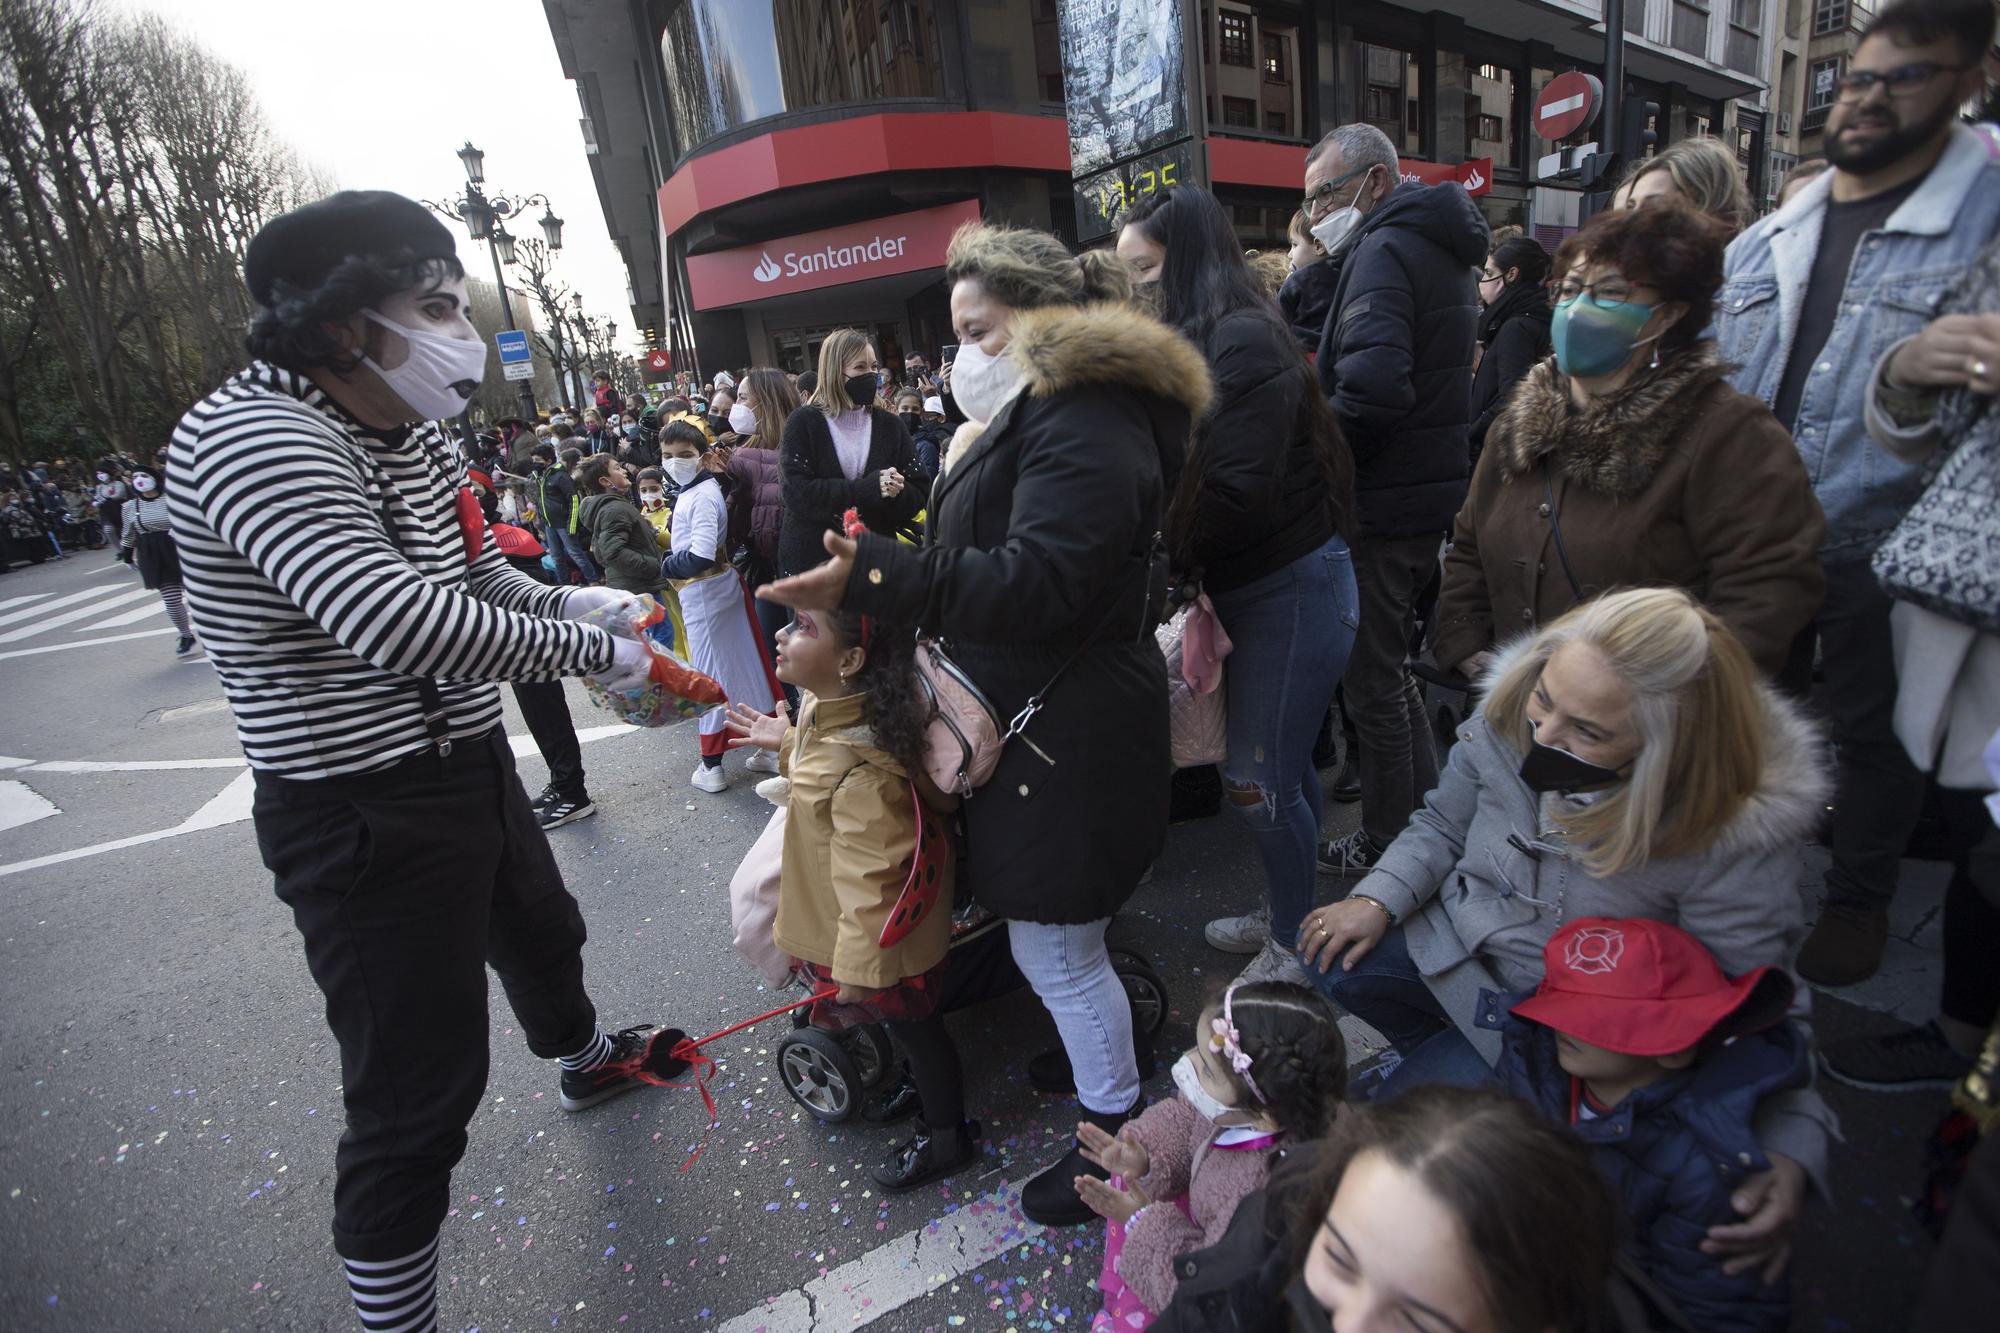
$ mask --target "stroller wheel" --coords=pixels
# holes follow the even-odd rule
[[[809,1027],[794,1031],[780,1043],[777,1055],[781,1077],[789,1094],[808,1112],[829,1123],[843,1122],[857,1110],[862,1084],[855,1062],[834,1035]]]
[[[1125,990],[1132,1009],[1135,1026],[1145,1041],[1149,1042],[1157,1037],[1166,1024],[1169,1002],[1166,985],[1158,973],[1143,956],[1123,949],[1113,948],[1108,952],[1115,971]]]
[[[855,1065],[862,1090],[872,1092],[886,1082],[895,1068],[896,1059],[893,1047],[883,1027],[876,1023],[864,1023],[842,1032],[837,1038]]]

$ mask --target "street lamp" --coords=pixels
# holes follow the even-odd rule
[[[508,331],[517,331],[503,269],[516,261],[515,239],[506,229],[504,220],[525,212],[530,205],[540,205],[545,212],[539,221],[550,250],[560,250],[562,221],[553,214],[551,200],[539,193],[516,198],[485,190],[484,153],[468,141],[456,153],[464,168],[468,183],[465,195],[442,204],[428,200],[422,201],[435,212],[462,222],[473,240],[489,242],[504,325]],[[538,415],[531,379],[517,381],[523,420],[532,420]]]

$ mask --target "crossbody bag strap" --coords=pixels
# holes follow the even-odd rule
[[[1542,459],[1542,469],[1545,487],[1545,506],[1552,531],[1559,560],[1574,597],[1579,603],[1586,599],[1568,558],[1559,520],[1559,509],[1553,487],[1553,476],[1549,456],[1545,454]]]
[[[1002,744],[1019,735],[1044,705],[1047,697],[1067,672],[1097,641],[1103,632],[1116,616],[1119,606],[1115,600],[1078,646],[1058,668],[1041,689],[1031,696],[1010,722],[1000,739]],[[1140,611],[1142,621],[1151,614],[1153,572],[1164,550],[1164,538],[1157,532],[1147,551],[1140,557],[1141,565],[1140,575],[1145,584]]]
[[[427,676],[412,676],[419,698],[426,734],[440,758],[449,757],[454,746],[448,729],[446,709],[440,690],[434,678]],[[407,558],[392,518],[387,492],[381,496],[381,518],[385,535],[392,546]]]

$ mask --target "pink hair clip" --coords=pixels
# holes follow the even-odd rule
[[[1232,1005],[1234,992],[1241,983],[1233,983],[1225,990],[1221,1016],[1211,1021],[1212,1032],[1220,1041],[1219,1053],[1224,1056],[1233,1072],[1240,1077],[1260,1104],[1268,1104],[1250,1073],[1253,1060],[1241,1047],[1239,1033],[1233,1021]]]

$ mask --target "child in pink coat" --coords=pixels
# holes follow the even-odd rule
[[[1287,1144],[1321,1137],[1328,1129],[1346,1083],[1345,1043],[1329,1004],[1314,990],[1287,982],[1233,983],[1196,1023],[1196,1043],[1172,1068],[1178,1092],[1124,1125],[1114,1139],[1086,1121],[1076,1131],[1084,1156],[1112,1174],[1108,1181],[1087,1174],[1076,1181],[1078,1193],[1108,1224],[1105,1262],[1098,1282],[1106,1303],[1091,1325],[1092,1333],[1129,1333],[1147,1328],[1175,1295],[1177,1258],[1220,1241],[1241,1199],[1263,1187],[1271,1165]]]

